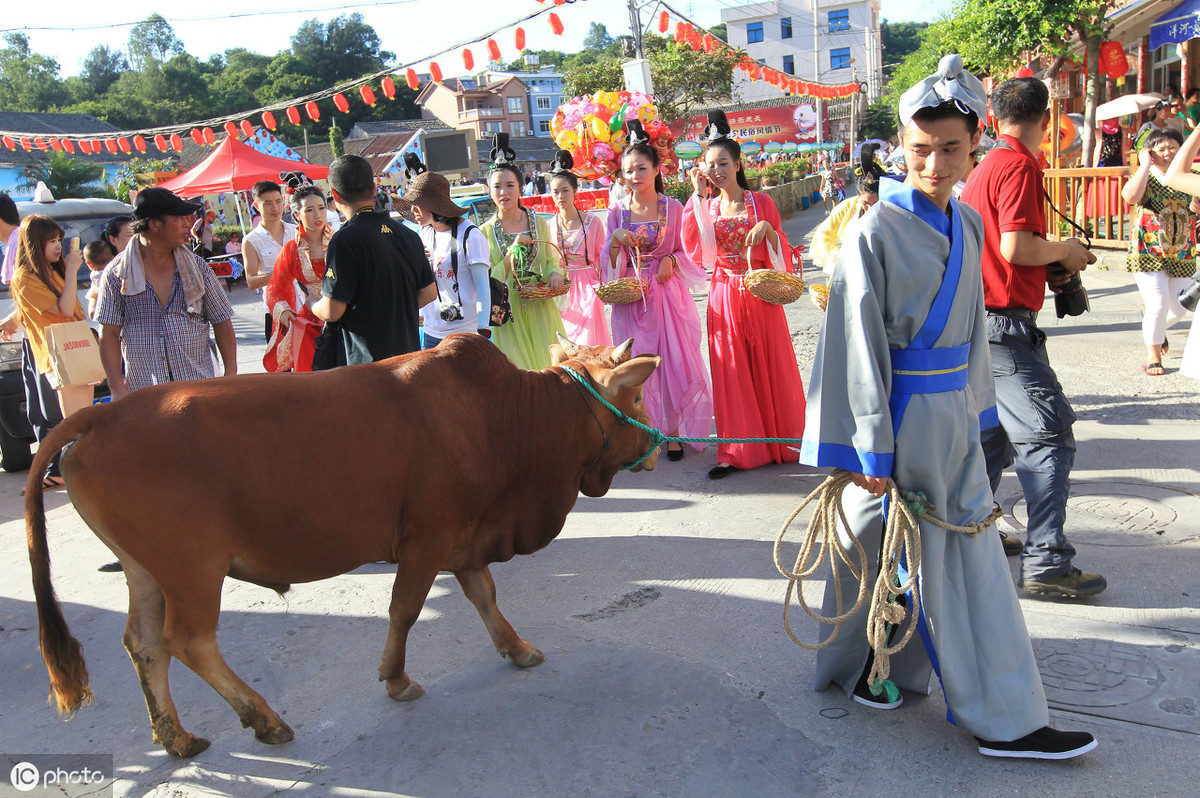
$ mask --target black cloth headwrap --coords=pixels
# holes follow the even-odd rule
[[[649,136],[646,131],[640,120],[633,119],[627,122],[627,144],[630,146],[637,144],[649,144]]]
[[[489,155],[494,167],[513,163],[516,159],[516,153],[509,145],[509,134],[501,132],[496,132],[493,138],[493,147]]]
[[[561,148],[555,155],[550,168],[550,173],[556,175],[570,174],[574,165],[572,154],[567,150]]]
[[[404,155],[405,170],[404,171],[405,177],[410,179],[418,175],[427,171],[427,167],[422,162],[417,154],[413,152],[409,152]]]
[[[705,138],[710,143],[719,139],[730,139],[731,128],[726,115],[724,111],[717,110],[715,111],[709,111],[707,115],[707,122],[705,130]]]

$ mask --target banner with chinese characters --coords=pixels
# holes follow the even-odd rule
[[[817,142],[817,113],[814,105],[810,103],[799,103],[795,105],[776,106],[745,111],[729,111],[727,117],[734,137],[741,142],[754,141],[761,145],[775,142],[779,144]],[[671,123],[670,128],[677,140],[700,140],[703,136],[707,116],[698,115]]]

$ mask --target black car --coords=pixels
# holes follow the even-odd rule
[[[0,468],[8,472],[16,472],[28,469],[32,461],[31,446],[36,440],[26,413],[26,401],[21,372],[22,344],[20,340],[0,342]]]

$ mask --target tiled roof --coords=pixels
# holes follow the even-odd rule
[[[410,133],[422,128],[428,131],[445,131],[453,129],[438,119],[410,119],[375,121],[363,121],[356,124],[351,132],[356,132],[366,136],[373,136],[398,133]]]
[[[89,114],[69,113],[33,113],[4,111],[0,113],[0,130],[52,135],[74,135],[92,133],[108,133],[115,132],[119,129]]]

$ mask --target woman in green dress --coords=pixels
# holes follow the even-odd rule
[[[512,320],[504,325],[492,327],[494,343],[520,368],[533,370],[549,368],[551,364],[549,347],[557,342],[556,333],[566,334],[555,302],[549,299],[523,300],[517,293],[517,278],[526,283],[545,283],[555,290],[563,285],[563,272],[558,251],[552,246],[541,242],[551,241],[548,222],[520,204],[524,176],[515,163],[515,153],[508,145],[508,134],[497,133],[491,154],[493,165],[488,181],[491,198],[496,207],[496,214],[480,228],[490,246],[491,276],[509,285]]]

